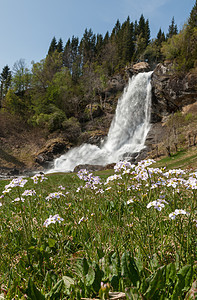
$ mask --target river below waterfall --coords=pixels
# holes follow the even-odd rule
[[[104,166],[111,163],[115,163],[122,159],[126,153],[127,155],[138,152],[144,148],[146,137],[150,127],[151,97],[151,78],[152,72],[145,73],[140,73],[134,76],[129,80],[128,84],[118,102],[114,118],[111,124],[108,135],[100,147],[90,144],[83,144],[80,146],[72,149],[58,158],[54,160],[54,166],[46,173],[65,172],[73,171],[76,166],[85,164],[98,165],[102,165]]]

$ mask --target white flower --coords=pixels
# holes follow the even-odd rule
[[[5,194],[10,192],[11,188],[7,188],[1,193]]]
[[[43,174],[39,173],[41,174],[36,174],[32,177],[30,178],[33,179],[34,183],[37,184],[38,182],[42,182],[48,179],[48,178],[43,175],[45,174]]]
[[[58,199],[61,197],[59,196],[64,196],[65,198],[65,195],[61,192],[53,192],[55,193],[50,193],[46,198],[46,200],[50,201],[48,200],[53,199],[55,198]]]
[[[114,175],[108,177],[105,184],[107,184],[111,181],[118,180],[118,179],[122,179],[121,175],[114,174]]]
[[[18,201],[24,202],[25,200],[25,199],[21,197],[22,198],[17,197],[19,198],[15,198],[12,202],[20,202]]]
[[[35,190],[25,190],[22,195],[25,196],[31,196],[36,195],[36,194]]]
[[[60,214],[57,214],[53,216],[53,218],[56,222],[61,223],[61,221],[65,220],[58,215]]]
[[[186,215],[187,213],[189,216],[189,213],[182,209],[175,209],[176,216],[177,215],[182,214]]]
[[[133,203],[134,202],[133,199],[129,199],[127,202],[127,204]]]
[[[189,178],[186,182],[185,180],[185,185],[187,188],[187,189],[191,188],[192,189],[197,189],[197,179],[193,177],[189,177]]]
[[[79,225],[80,223],[88,220],[88,218],[82,217],[78,222]]]
[[[175,211],[169,214],[169,216],[171,219],[175,219],[176,216],[181,214],[185,215],[189,215],[189,213],[182,209],[175,209]]]
[[[61,184],[60,186],[58,186],[59,189],[64,190],[65,190],[65,186],[64,188]]]
[[[6,193],[10,191],[11,188],[18,187],[24,187],[24,186],[27,182],[27,180],[22,178],[23,177],[19,177],[14,179],[9,183],[9,184],[5,186],[5,191],[3,192],[7,192]]]
[[[174,219],[175,219],[176,215],[176,214],[177,213],[173,212],[169,214],[169,218]]]
[[[147,208],[149,208],[153,206],[153,207],[159,211],[163,210],[161,209],[165,207],[164,203],[161,202],[163,201],[159,201],[155,200],[156,201],[153,201],[147,204]]]
[[[53,216],[51,214],[48,219],[46,219],[43,225],[43,227],[47,227],[51,224],[55,224],[56,222],[60,223],[62,223],[60,222],[65,220],[58,215],[60,214],[57,214]]]
[[[119,161],[114,167],[115,172],[121,172],[119,171],[124,170],[124,174],[129,173],[129,170],[135,167],[135,165],[133,165],[129,162],[125,160],[126,161]]]

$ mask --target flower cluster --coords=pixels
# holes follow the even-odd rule
[[[107,178],[105,185],[106,184],[107,184],[111,181],[122,179],[122,176],[119,174],[115,174],[110,176]]]
[[[27,183],[27,179],[21,178],[23,177],[19,177],[14,179],[9,183],[9,184],[5,186],[5,191],[3,191],[3,193],[6,191],[10,191],[12,188],[19,187],[25,187],[23,186]]]
[[[58,215],[60,214],[57,214],[53,216],[51,214],[48,219],[46,219],[43,225],[43,227],[47,227],[51,224],[55,224],[56,222],[60,223],[65,220]]]
[[[78,177],[86,182],[85,186],[83,187],[82,186],[78,189],[77,190],[78,193],[81,188],[85,188],[97,189],[97,185],[101,183],[101,180],[99,176],[95,176],[91,173],[85,169],[81,169],[77,174]]]
[[[185,215],[189,215],[189,213],[182,209],[175,209],[175,211],[169,214],[169,218],[171,219],[175,219],[177,215],[181,215],[179,214]]]
[[[43,175],[45,174],[39,173],[40,174],[36,174],[32,177],[30,178],[33,179],[34,183],[35,184],[39,184],[37,183],[42,182],[48,179],[48,178]]]
[[[50,193],[46,198],[47,202],[48,201],[55,198],[58,199],[62,196],[65,197],[65,195],[61,192],[53,192],[55,193]]]
[[[197,179],[193,177],[189,177],[189,178],[186,182],[185,180],[185,185],[187,189],[191,188],[193,190],[197,189]]]
[[[166,203],[167,205],[168,203],[168,202],[162,199],[158,199],[156,200],[151,202],[147,204],[147,208],[154,207],[156,210],[161,211],[163,207],[164,208]]]
[[[134,165],[129,162],[125,160],[123,161],[121,161],[117,163],[116,164],[114,167],[115,172],[119,172],[123,171],[124,174],[125,172],[128,173],[131,169],[135,167],[135,165]]]
[[[19,201],[24,202],[25,200],[25,199],[21,197],[19,197],[15,198],[12,202],[21,202]]]
[[[32,196],[36,195],[36,191],[34,190],[25,190],[22,195],[23,196]]]

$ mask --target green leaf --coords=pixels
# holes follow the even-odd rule
[[[191,265],[187,265],[182,268],[181,268],[177,274],[178,279],[177,280],[172,296],[172,298],[173,300],[177,299],[177,297],[181,295],[183,291],[188,291],[192,283],[193,275],[193,268]]]
[[[97,252],[99,259],[103,258],[105,254],[104,253],[102,248],[97,248]]]
[[[48,244],[50,248],[54,247],[56,243],[56,240],[49,238],[48,240]]]
[[[118,248],[115,253],[113,253],[112,257],[111,255],[111,260],[113,268],[113,275],[117,275],[120,279],[121,275],[121,271],[120,260],[120,256],[118,250]]]
[[[83,274],[84,276],[87,275],[89,268],[89,266],[86,258],[83,258],[82,262]]]
[[[74,279],[70,277],[66,276],[63,276],[63,279],[62,277],[66,290],[69,290],[71,285],[74,285]]]
[[[64,285],[64,282],[62,278],[61,280],[60,280],[53,286],[51,290],[47,295],[47,297],[50,297],[50,300],[55,299],[60,299],[60,294]]]
[[[157,270],[152,278],[149,282],[149,287],[145,294],[146,298],[148,299],[152,299],[156,292],[157,291],[162,289],[165,288],[165,266],[163,266],[158,269]]]
[[[111,280],[111,285],[113,288],[113,290],[117,291],[119,287],[119,277],[116,275],[114,275]]]
[[[104,275],[104,272],[99,268],[98,264],[96,264],[95,269],[95,281],[94,279],[93,287],[94,291],[96,291],[98,293],[101,286],[101,282]]]
[[[87,286],[91,286],[94,282],[95,278],[95,272],[93,268],[91,266],[88,271],[88,274],[86,276],[86,282]]]
[[[136,286],[138,281],[140,281],[139,272],[133,257],[131,257],[130,253],[127,251],[122,255],[121,262],[122,276],[127,278],[132,282],[134,286]]]
[[[171,263],[167,265],[166,268],[166,284],[170,284],[170,282],[175,282],[176,280],[176,268],[174,263]]]
[[[45,298],[45,297],[37,288],[31,279],[31,277],[28,282],[28,287],[26,291],[27,296],[32,300],[44,300]]]

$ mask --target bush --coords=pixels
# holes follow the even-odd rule
[[[51,105],[46,109],[45,113],[37,114],[39,115],[34,115],[28,122],[34,126],[40,126],[44,128],[46,128],[51,132],[62,128],[62,123],[66,120],[66,116],[64,112],[56,107],[52,105]]]
[[[49,115],[48,126],[49,131],[52,132],[58,129],[61,129],[62,127],[62,123],[66,120],[66,116],[64,112],[61,110],[59,110]]]
[[[76,118],[72,117],[70,118],[66,120],[64,120],[63,124],[62,122],[62,126],[65,131],[67,138],[72,142],[76,141],[76,140],[79,136],[81,133],[81,129],[80,124]]]

